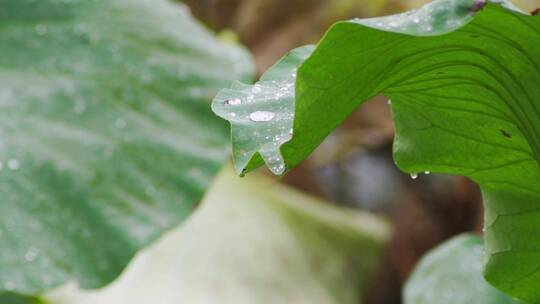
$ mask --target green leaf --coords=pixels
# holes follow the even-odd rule
[[[413,273],[407,282],[404,291],[404,298],[405,304],[449,304],[464,303],[487,304],[507,304],[518,303],[488,284],[482,276],[482,252],[483,248],[482,239],[476,235],[464,234],[449,240],[425,255],[416,267]]]
[[[233,156],[237,173],[241,174],[261,165],[263,159],[275,174],[282,174],[285,169],[284,162],[279,151],[280,146],[292,139],[292,124],[294,108],[294,82],[296,78],[297,68],[313,52],[314,46],[307,46],[293,50],[266,72],[255,85],[245,85],[238,82],[234,83],[231,89],[221,90],[214,100],[212,108],[215,113],[230,122],[233,136]]]
[[[305,303],[316,304],[357,304],[366,286],[366,278],[377,265],[382,248],[390,233],[388,223],[372,215],[343,210],[305,195],[260,176],[253,176],[247,179],[238,179],[231,168],[226,168],[219,177],[196,212],[187,222],[138,255],[122,276],[111,286],[99,291],[80,291],[71,284],[44,296],[48,304],[119,304],[178,303],[201,304],[211,303],[234,304]]]
[[[119,0],[69,0],[6,0],[0,6],[0,169],[0,290],[29,294],[37,293],[73,279],[85,288],[101,287],[116,278],[136,252],[182,221],[198,203],[209,183],[227,158],[227,143],[224,125],[210,111],[209,100],[219,88],[238,78],[248,79],[252,71],[251,62],[243,50],[220,42],[193,20],[184,8],[169,1]]]
[[[32,297],[26,297],[11,293],[3,293],[5,294],[0,294],[0,303],[5,304],[43,304],[43,302],[36,298]]]
[[[294,113],[286,113],[294,119],[292,139],[284,144],[278,144],[273,154],[279,153],[287,170],[298,164],[314,149],[351,113],[363,102],[380,93],[391,98],[396,134],[394,145],[394,158],[401,170],[415,174],[426,171],[468,176],[482,187],[486,209],[485,228],[486,264],[485,275],[492,284],[511,295],[534,302],[540,302],[540,242],[535,239],[540,233],[540,100],[540,21],[540,17],[530,16],[492,4],[465,0],[439,0],[419,10],[394,17],[341,22],[333,26],[312,54],[299,68],[296,85]],[[261,162],[254,158],[247,169]],[[233,131],[233,142],[239,142]],[[265,126],[272,128],[272,123],[265,122]],[[513,8],[509,3],[502,3],[508,8]],[[275,114],[284,117],[284,113]]]

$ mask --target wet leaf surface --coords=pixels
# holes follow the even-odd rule
[[[540,302],[540,294],[536,283],[540,278],[540,242],[534,240],[540,232],[538,206],[540,199],[540,104],[538,100],[540,76],[540,19],[517,11],[507,1],[492,1],[499,4],[465,0],[439,0],[413,13],[377,19],[340,22],[333,26],[308,59],[300,65],[295,82],[294,112],[284,108],[293,126],[293,137],[284,144],[271,138],[259,145],[275,145],[271,155],[278,155],[283,161],[277,164],[267,161],[271,167],[282,166],[286,172],[304,159],[363,102],[381,93],[390,98],[396,132],[394,144],[394,158],[398,166],[413,177],[424,171],[468,176],[481,186],[485,204],[486,277],[493,285],[514,296],[533,302]],[[241,169],[250,170],[261,164],[261,159],[256,156],[249,161],[240,162]],[[420,18],[418,26],[414,28],[415,18]],[[233,143],[240,141],[233,134]]]
[[[183,7],[168,1],[119,0],[107,1],[1,0],[0,21],[0,268],[0,290],[29,294],[38,293],[72,279],[85,288],[102,287],[118,276],[135,253],[188,216],[228,156],[226,127],[210,110],[209,100],[220,87],[227,86],[234,79],[249,79],[252,69],[248,56],[240,48],[220,42],[194,20]]]

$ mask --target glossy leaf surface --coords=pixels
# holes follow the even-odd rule
[[[135,253],[188,216],[227,157],[226,127],[210,110],[209,100],[220,87],[228,85],[235,79],[249,79],[252,69],[249,58],[240,48],[222,43],[197,23],[183,7],[168,1],[118,0],[102,1],[2,0],[0,8],[0,290],[31,294],[56,286],[70,279],[76,280],[85,288],[101,287],[117,277]]]
[[[332,27],[309,58],[299,67],[295,84],[294,112],[288,115],[294,118],[291,140],[275,148],[284,161],[284,170],[292,168],[306,157],[363,102],[379,94],[390,97],[396,131],[394,158],[401,170],[414,174],[426,171],[467,176],[480,185],[484,195],[486,215],[485,221],[486,277],[493,285],[514,296],[533,302],[540,302],[540,291],[537,287],[540,277],[540,241],[536,240],[540,232],[540,85],[540,17],[523,14],[509,3],[502,1],[487,4],[481,1],[457,0],[439,0],[419,10],[393,17],[341,22]],[[251,169],[262,162],[255,157],[245,169]]]

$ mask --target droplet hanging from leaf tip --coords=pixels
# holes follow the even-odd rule
[[[418,178],[418,174],[416,173],[411,173],[410,175],[413,180]]]
[[[252,90],[252,93],[256,94],[262,92],[262,90],[260,86],[260,85],[257,84],[253,86],[251,92]]]

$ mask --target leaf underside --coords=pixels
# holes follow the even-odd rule
[[[317,200],[262,176],[253,175],[245,179],[238,178],[228,166],[219,176],[207,193],[201,205],[186,223],[177,228],[138,255],[122,276],[109,287],[95,291],[80,291],[69,284],[44,296],[45,303],[54,304],[124,304],[175,303],[198,304],[218,303],[223,304],[264,304],[287,303],[334,304],[358,304],[369,283],[368,277],[378,264],[381,251],[389,236],[390,228],[386,222],[370,214],[352,213]]]
[[[354,20],[338,23],[332,27],[308,59],[299,66],[295,83],[294,112],[278,114],[279,108],[273,108],[277,117],[294,116],[291,141],[277,145],[276,151],[284,161],[284,171],[296,166],[362,103],[379,94],[383,94],[390,98],[396,132],[394,147],[394,161],[403,171],[414,173],[427,171],[467,176],[480,185],[485,200],[485,276],[490,283],[513,296],[533,302],[540,302],[540,290],[536,287],[540,279],[540,215],[540,99],[540,17],[526,15],[516,11],[507,2],[504,6],[465,0],[439,0],[421,9],[392,18]],[[249,110],[272,109],[273,100],[260,98],[257,89],[249,98],[260,105]],[[243,161],[237,171],[250,170],[262,164],[261,157],[254,157],[248,162]],[[250,136],[233,127],[233,143],[238,146],[238,136]],[[253,122],[261,131],[270,122]],[[247,98],[241,102],[249,103]]]
[[[478,236],[470,234],[462,234],[447,241],[426,254],[417,265],[414,271],[408,279],[403,292],[404,304],[447,304],[464,303],[487,304],[512,304],[517,302],[488,284],[482,276],[482,252],[483,248],[482,239]]]
[[[184,8],[167,1],[120,0],[106,1],[6,0],[0,6],[0,290],[33,295],[72,279],[85,288],[96,288],[107,284],[118,275],[136,252],[182,221],[199,201],[212,178],[226,160],[228,145],[223,123],[210,112],[209,100],[217,90],[235,79],[249,79],[252,69],[250,61],[243,50],[220,42],[193,20]]]

